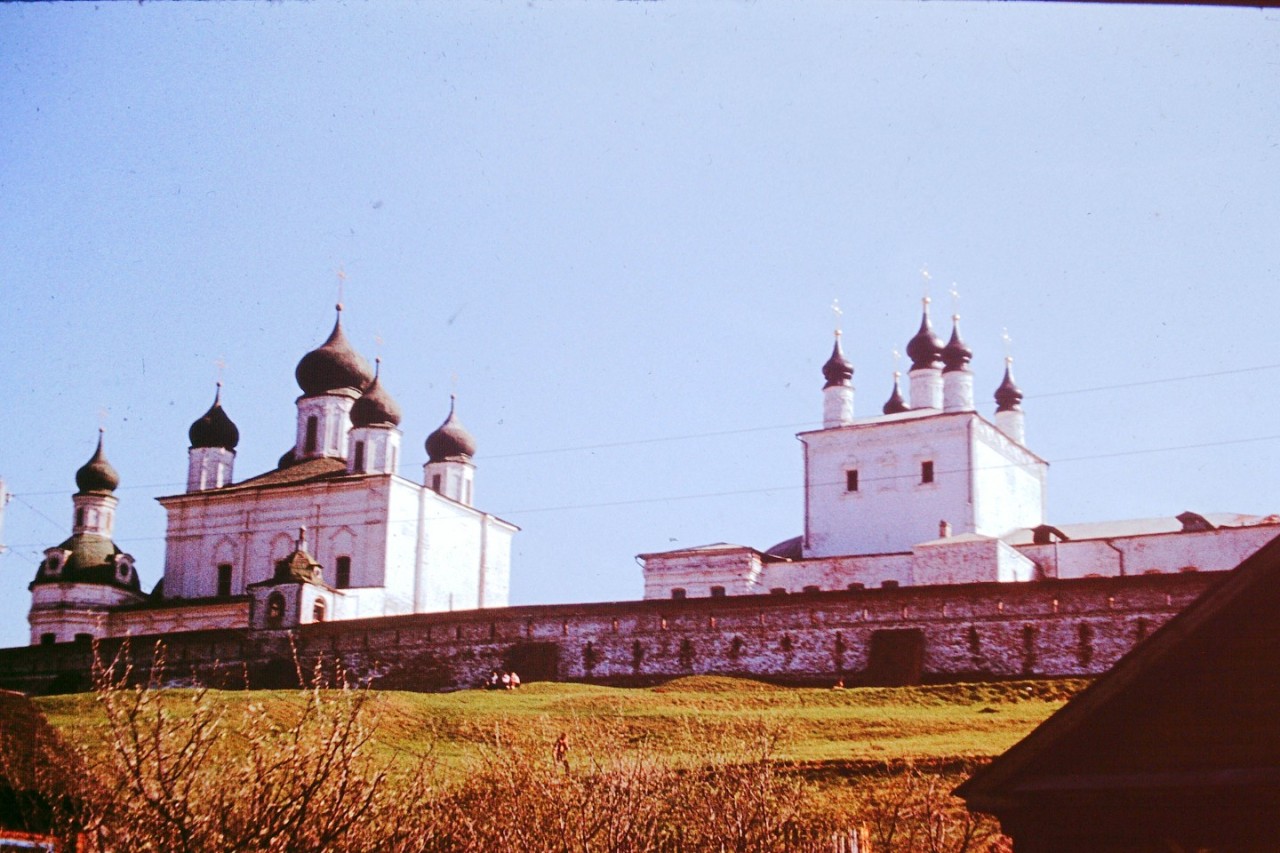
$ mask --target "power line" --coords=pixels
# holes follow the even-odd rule
[[[1280,364],[1271,364],[1204,373],[1135,381],[1131,382],[1069,390],[1046,392],[1030,395],[1026,395],[1026,399],[1040,399],[1061,396],[1173,383],[1182,381],[1212,378],[1270,370],[1280,369]]]
[[[804,483],[777,486],[607,501],[505,510],[491,513],[499,517],[617,507],[776,492],[796,491],[806,488]],[[1280,434],[1255,437],[1085,455],[1048,460],[1049,464],[1060,464],[1228,446],[1280,440]],[[938,469],[934,476],[1025,467],[1017,462],[971,468]],[[919,474],[911,473],[859,478],[862,484],[895,480],[915,480]],[[129,537],[130,542],[164,541],[166,536],[150,537]],[[401,519],[387,519],[386,524],[406,523],[418,520],[415,516]],[[833,481],[811,485],[833,488],[845,485],[844,481]],[[40,544],[27,543],[10,546],[14,549],[43,548]],[[367,526],[381,525],[382,521],[372,520],[363,523]],[[36,510],[44,518],[59,527],[56,522]],[[436,521],[453,519],[436,517]],[[455,519],[459,521],[470,521],[470,519]]]
[[[688,433],[591,444],[510,452],[485,456],[485,461],[636,446],[782,430],[804,430],[818,427],[816,420],[796,423],[751,427],[696,433]],[[1164,384],[1280,369],[1280,364],[1269,364],[1218,371],[1080,388],[1026,395],[1025,399],[1041,399]],[[121,486],[116,491],[184,488],[185,482],[174,481],[161,483]],[[37,492],[25,491],[21,495],[34,497],[65,494],[65,490],[50,490]],[[1212,445],[1194,445],[1189,447],[1208,446]]]

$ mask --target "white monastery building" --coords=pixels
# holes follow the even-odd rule
[[[293,443],[274,470],[237,482],[233,471],[240,432],[222,407],[220,385],[211,408],[191,425],[186,492],[157,499],[168,514],[163,578],[150,595],[142,593],[132,559],[112,542],[119,476],[106,459],[101,434],[95,454],[77,473],[72,536],[46,552],[32,585],[31,643],[56,643],[82,638],[229,628],[283,628],[320,621],[507,606],[512,542],[516,527],[473,506],[476,442],[456,417],[453,404],[444,423],[426,439],[427,458],[420,483],[399,476],[401,411],[375,371],[350,345],[342,330],[341,307],[330,338],[298,362],[297,428]]]
[[[284,629],[315,622],[507,606],[513,525],[474,507],[475,443],[453,411],[428,439],[421,483],[400,476],[400,411],[379,376],[349,344],[342,330],[340,305],[332,334],[297,364],[297,424],[293,444],[274,470],[238,482],[233,475],[239,432],[221,405],[220,388],[210,409],[191,425],[186,492],[158,498],[168,515],[163,579],[149,596],[141,590],[132,559],[112,542],[119,476],[106,459],[101,436],[95,454],[76,474],[71,537],[47,550],[32,584],[31,643],[216,629]],[[983,584],[1231,569],[1280,533],[1280,517],[1184,513],[1175,518],[1056,526],[1046,523],[1047,463],[1028,447],[1020,392],[1007,359],[991,419],[976,411],[970,349],[962,341],[956,316],[946,345],[933,332],[926,302],[919,330],[907,345],[909,402],[895,374],[891,397],[873,417],[856,416],[852,366],[843,355],[839,331],[823,371],[823,426],[798,435],[803,447],[805,500],[803,534],[764,550],[726,543],[643,555],[645,599],[672,599],[913,586]]]
[[[1014,382],[1009,358],[996,393],[992,420],[976,412],[971,350],[962,342],[957,315],[945,346],[932,329],[927,297],[919,330],[905,348],[910,361],[908,404],[896,373],[891,396],[876,416],[856,417],[852,366],[843,354],[838,330],[830,359],[823,365],[823,427],[799,434],[804,458],[804,533],[763,551],[725,543],[643,555],[645,599],[800,592],[899,586],[980,583],[1230,569],[1280,533],[1280,517],[1185,513],[1176,518],[1053,527],[1046,523],[1047,463],[1028,448],[1021,391]]]

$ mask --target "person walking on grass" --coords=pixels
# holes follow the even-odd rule
[[[569,773],[569,764],[567,758],[569,747],[567,733],[562,732],[553,745],[553,761],[556,765],[561,766],[566,774]]]

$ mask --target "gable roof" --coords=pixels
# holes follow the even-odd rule
[[[1232,790],[1244,785],[1280,786],[1280,729],[1274,722],[1280,711],[1280,633],[1274,626],[1280,607],[1280,541],[1278,537],[1247,559],[1040,726],[955,790],[974,809],[998,814],[1049,794],[1100,796],[1109,791]]]

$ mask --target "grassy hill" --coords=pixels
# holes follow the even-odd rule
[[[394,761],[429,753],[448,766],[466,765],[479,751],[501,745],[533,751],[549,746],[562,731],[571,734],[576,754],[605,756],[632,749],[677,765],[697,763],[708,750],[728,749],[747,733],[766,733],[774,743],[771,756],[778,762],[807,764],[855,764],[906,760],[932,762],[993,757],[1017,741],[1086,684],[1080,680],[1011,682],[898,688],[811,689],[780,687],[750,680],[715,677],[688,677],[653,688],[614,688],[577,684],[533,683],[514,691],[466,691],[443,694],[382,692],[371,695],[376,748]],[[95,747],[105,733],[105,719],[92,694],[38,698],[37,702],[55,727],[76,743]],[[252,703],[285,721],[298,703],[297,694],[284,691],[212,692],[208,698],[226,712],[228,726],[234,730],[239,710]]]
[[[66,782],[86,800],[74,813],[92,815],[101,848],[134,850],[283,849],[303,851],[516,849],[534,851],[816,851],[844,850],[855,834],[879,853],[1009,851],[993,820],[971,815],[948,793],[972,768],[1016,742],[1086,684],[1079,680],[834,690],[781,687],[743,679],[695,676],[640,690],[539,682],[511,692],[405,693],[162,690],[48,697],[35,700],[55,727],[81,751],[76,761],[51,760],[72,775]],[[568,737],[567,762],[556,760],[553,745],[561,735]]]

